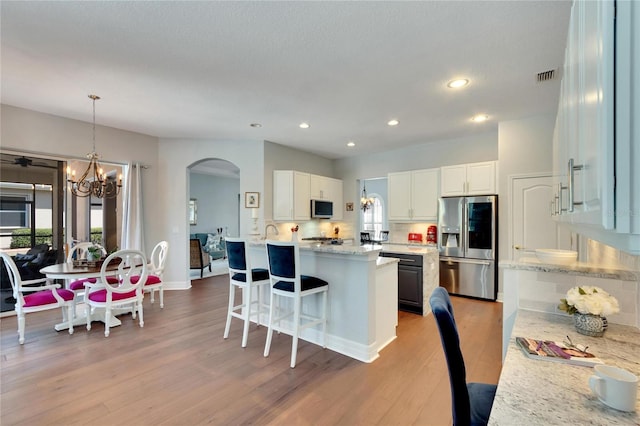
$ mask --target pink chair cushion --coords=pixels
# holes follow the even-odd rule
[[[153,275],[148,275],[145,285],[149,285],[158,284],[162,282],[160,278],[160,277]],[[134,285],[139,280],[139,276],[132,276],[131,281]]]
[[[97,282],[97,278],[86,278],[84,279],[78,280],[71,282],[70,287],[69,285],[70,290],[75,291],[80,290],[84,290],[85,286],[85,283],[92,283],[92,284]],[[107,278],[107,282],[111,284],[114,284],[118,282],[118,278],[111,276]]]
[[[52,293],[53,290],[45,290],[37,292],[24,296],[25,303],[23,307],[30,307],[41,306],[51,304],[57,304],[58,302]],[[74,294],[72,291],[65,289],[56,289],[57,293],[63,300],[68,301],[72,300],[74,298]]]
[[[100,303],[106,302],[107,294],[107,290],[104,289],[89,293],[89,300]],[[113,293],[112,300],[115,301],[123,300],[124,299],[135,298],[135,290],[125,293]]]

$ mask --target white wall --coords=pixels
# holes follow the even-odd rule
[[[499,166],[498,190],[499,196],[499,260],[507,259],[510,251],[508,245],[509,219],[508,215],[510,202],[509,196],[509,176],[531,174],[546,172],[551,173],[552,169],[553,131],[555,123],[555,115],[543,115],[519,120],[500,122],[498,136]],[[499,273],[499,293],[502,293],[502,273]]]
[[[79,121],[0,104],[0,142],[3,150],[29,154],[39,154],[59,160],[84,159],[92,149],[92,123]],[[100,157],[100,161],[119,164],[130,162],[139,162],[150,167],[143,171],[143,210],[148,213],[145,217],[145,247],[153,247],[157,241],[159,223],[153,213],[157,208],[155,197],[158,191],[157,177],[158,169],[158,138],[103,126],[96,125],[96,149]]]
[[[168,288],[190,288],[188,239],[190,232],[190,226],[188,221],[189,181],[189,166],[204,159],[223,159],[235,164],[240,170],[240,194],[244,197],[244,192],[259,192],[262,201],[265,195],[264,168],[264,141],[231,141],[176,139],[159,139],[158,186],[164,189],[158,193],[156,200],[157,206],[153,212],[160,224],[157,239],[166,239],[169,243],[169,254],[164,277]],[[242,205],[240,212],[240,235],[245,236],[249,232],[251,224],[251,211]],[[261,202],[259,210],[262,219],[264,204]]]

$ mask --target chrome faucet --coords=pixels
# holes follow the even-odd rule
[[[269,228],[273,228],[275,232],[275,235],[279,235],[279,232],[277,228],[274,224],[267,224],[265,227],[264,238],[267,239],[268,233]]]

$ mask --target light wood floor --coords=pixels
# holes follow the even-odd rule
[[[103,337],[103,323],[94,323],[91,332],[80,326],[73,335],[54,331],[52,327],[61,317],[60,310],[27,315],[26,344],[18,345],[15,317],[1,318],[0,421],[1,425],[187,425],[204,424],[227,425],[250,424],[299,425],[451,425],[450,391],[447,370],[439,337],[433,318],[400,312],[396,340],[381,352],[380,358],[371,364],[366,364],[306,342],[300,342],[296,369],[289,369],[291,336],[274,335],[270,358],[263,357],[266,328],[252,325],[247,349],[240,348],[241,322],[234,319],[228,341],[222,338],[228,297],[228,275],[193,281],[192,290],[165,292],[165,306],[163,310],[145,298],[145,325],[142,329],[127,315],[121,316],[124,325],[113,329],[109,337]],[[501,366],[502,304],[452,297],[466,364],[468,381],[497,383]]]

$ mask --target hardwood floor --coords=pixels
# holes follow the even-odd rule
[[[73,335],[52,330],[61,317],[60,310],[27,315],[26,344],[18,345],[16,317],[2,318],[0,326],[1,346],[0,422],[3,426],[46,424],[136,425],[253,424],[295,425],[451,425],[450,392],[447,369],[434,318],[400,312],[396,340],[383,350],[379,359],[369,365],[306,342],[300,342],[296,369],[289,368],[291,336],[274,334],[270,358],[263,358],[266,328],[251,326],[247,348],[240,347],[242,323],[234,319],[228,341],[222,338],[228,298],[228,275],[194,281],[191,291],[165,291],[165,308],[161,311],[158,301],[152,306],[145,297],[144,329],[128,315],[121,316],[124,325],[113,329],[109,337],[105,339],[103,323],[94,323],[91,332],[80,326]],[[466,364],[468,381],[497,383],[501,367],[502,304],[452,297]]]

